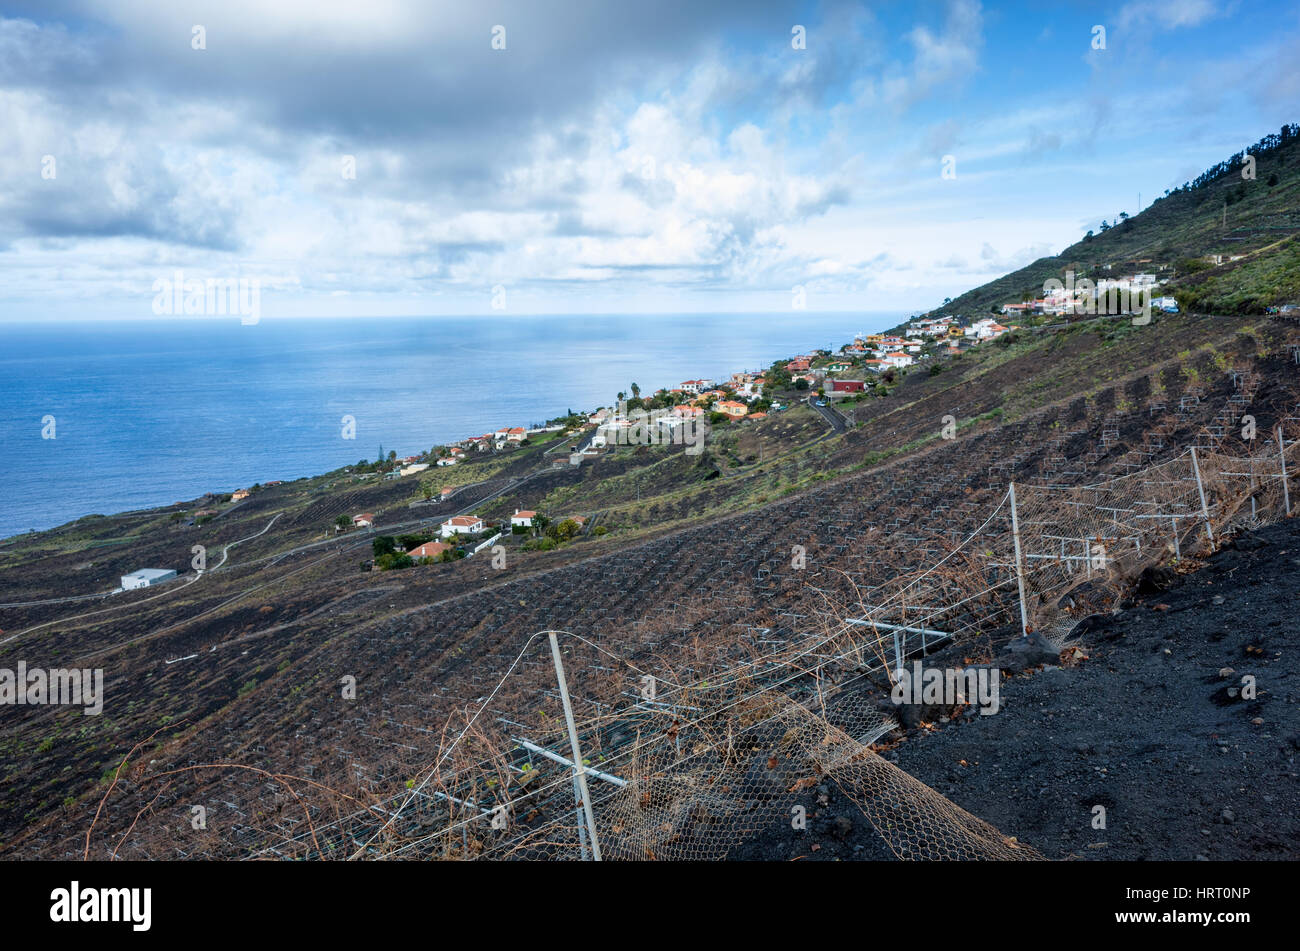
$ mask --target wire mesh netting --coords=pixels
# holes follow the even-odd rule
[[[717,860],[793,817],[802,791],[829,782],[856,804],[891,853],[901,859],[1041,860],[1037,850],[968,813],[879,754],[898,721],[879,693],[907,659],[954,645],[978,645],[1028,632],[1063,650],[1084,618],[1110,612],[1144,570],[1202,553],[1226,532],[1284,517],[1290,503],[1283,475],[1297,466],[1297,444],[1272,437],[1231,452],[1200,447],[1091,485],[1015,484],[985,506],[966,505],[952,530],[912,542],[902,524],[896,536],[865,536],[864,547],[909,542],[906,552],[873,570],[829,572],[819,576],[800,612],[772,609],[739,592],[722,608],[683,602],[604,637],[538,631],[522,646],[477,656],[468,678],[480,687],[435,727],[421,721],[420,710],[392,711],[391,755],[367,769],[345,748],[333,768],[305,778],[223,764],[189,763],[155,775],[142,768],[130,777],[141,812],[182,796],[197,782],[217,783],[240,821],[220,841],[186,842],[190,851],[286,858],[574,859]],[[573,724],[570,733],[551,640],[565,671]],[[461,664],[462,644],[448,659]]]

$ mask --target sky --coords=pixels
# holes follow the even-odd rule
[[[918,311],[1066,246],[1122,211],[1130,213],[1300,114],[1300,5],[1239,0],[1144,0],[1023,4],[990,2],[780,3],[745,0],[407,2],[403,0],[223,0],[219,2],[0,2],[0,320],[124,319],[154,316],[159,279],[256,281],[262,316],[664,312]]]

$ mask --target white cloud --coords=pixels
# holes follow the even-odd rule
[[[1219,11],[1211,0],[1135,0],[1120,9],[1117,19],[1118,26],[1122,31],[1134,27],[1149,27],[1168,30],[1184,27],[1196,26],[1217,15]]]

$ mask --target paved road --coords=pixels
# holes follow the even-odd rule
[[[816,405],[817,396],[811,394],[807,399],[807,404],[824,418],[837,434],[846,432],[847,426],[844,416],[830,406],[822,407]]]

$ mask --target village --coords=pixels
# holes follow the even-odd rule
[[[400,458],[394,450],[341,470],[352,482],[392,482],[541,444],[556,443],[542,453],[552,469],[575,468],[625,446],[684,446],[687,455],[701,454],[708,434],[720,427],[757,424],[801,401],[819,409],[835,429],[854,425],[853,403],[888,394],[910,372],[921,367],[931,375],[942,372],[945,360],[994,341],[1007,342],[1023,326],[1039,328],[1054,319],[1081,315],[1134,313],[1142,302],[1167,314],[1179,313],[1173,297],[1151,297],[1163,280],[1147,272],[1094,281],[1068,273],[1064,282],[1049,279],[1040,298],[1000,305],[1000,316],[974,317],[956,314],[909,318],[890,332],[860,333],[836,350],[822,348],[775,361],[769,368],[733,372],[728,379],[693,378],[645,396],[637,385],[616,395],[616,404],[552,419],[545,424],[506,426]],[[517,509],[508,519],[489,520],[469,511],[442,520],[435,531],[375,536],[369,569],[387,570],[471,557],[488,548],[499,554],[502,537],[526,535],[519,547],[525,551],[550,550],[590,531],[585,514],[552,518],[538,511]],[[222,514],[221,503],[241,503],[260,490],[284,484],[277,480],[221,495],[206,495],[208,505],[195,511],[187,525],[201,525]],[[418,505],[441,505],[453,499],[464,480],[442,485],[428,476],[416,480]],[[173,569],[145,568],[123,577],[118,592],[161,584],[178,577]],[[331,529],[334,535],[361,530],[376,532],[374,513],[340,514]]]
[[[701,452],[707,435],[719,427],[756,425],[802,400],[824,412],[887,392],[915,367],[938,373],[943,360],[1021,329],[991,317],[972,319],[952,315],[908,320],[893,332],[860,333],[837,350],[817,349],[774,362],[769,368],[733,372],[728,379],[694,378],[646,395],[633,383],[630,393],[618,393],[615,405],[555,418],[544,425],[506,426],[402,457],[380,448],[376,460],[343,468],[341,476],[353,482],[392,482],[415,477],[417,506],[436,505],[448,511],[464,480],[440,486],[430,470],[447,470],[485,457],[493,458],[535,445],[554,443],[543,455],[553,469],[575,467],[626,446],[684,446],[688,456]],[[487,549],[498,555],[506,535],[523,551],[550,550],[588,533],[603,534],[604,528],[589,529],[587,514],[553,517],[532,509],[517,509],[507,518],[489,519],[470,511],[443,518],[434,529],[385,534],[371,511],[338,515],[330,533],[372,532],[374,560],[366,563],[366,570],[389,570],[472,557]],[[260,490],[284,484],[276,480],[223,495],[210,494],[188,523],[201,525],[224,513],[221,505],[244,503]],[[172,568],[144,568],[123,577],[120,591],[163,584],[178,577]],[[1002,308],[1007,314],[1019,314],[1042,301]],[[1048,296],[1048,306],[1059,298]],[[1053,312],[1039,308],[1033,314]]]

